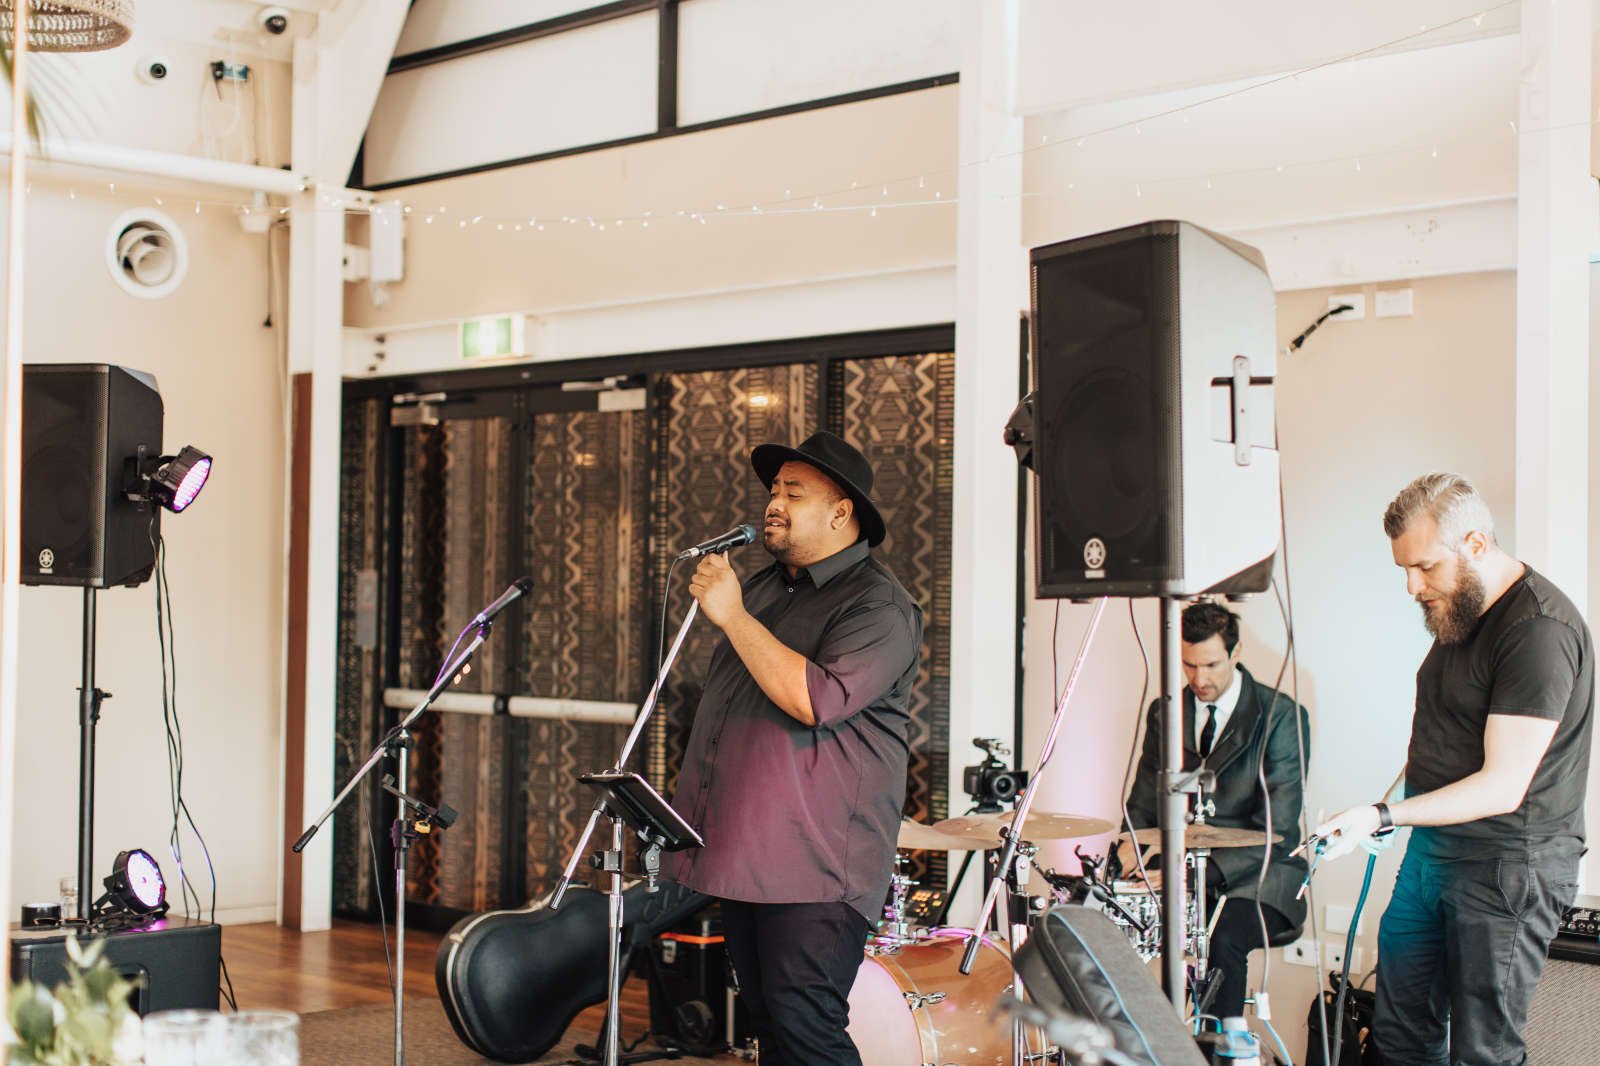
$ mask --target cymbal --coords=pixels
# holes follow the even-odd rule
[[[1000,846],[1001,842],[998,836],[960,835],[942,832],[934,827],[904,818],[900,824],[896,846],[903,849],[945,851],[966,850],[985,850]]]
[[[1262,846],[1269,842],[1267,836],[1263,831],[1204,824],[1186,826],[1184,841],[1186,849]],[[1161,841],[1161,830],[1153,827],[1134,831],[1133,837],[1140,845],[1159,845]],[[1275,843],[1282,840],[1282,834],[1273,833],[1269,841]],[[1129,835],[1123,832],[1118,839],[1125,840]]]
[[[1111,831],[1115,827],[1112,822],[1102,819],[1069,814],[1035,811],[1030,811],[1021,835],[1027,840],[1066,839],[1093,836]],[[1015,811],[960,816],[935,823],[933,828],[945,834],[963,837],[993,837],[998,844],[999,828],[1011,826]]]

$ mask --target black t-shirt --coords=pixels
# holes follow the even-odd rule
[[[1456,645],[1434,643],[1417,674],[1417,693],[1406,775],[1407,796],[1432,791],[1481,770],[1487,715],[1500,714],[1546,718],[1560,723],[1519,807],[1511,812],[1456,825],[1413,829],[1412,846],[1440,859],[1579,853],[1585,838],[1584,807],[1593,718],[1594,650],[1590,631],[1571,601],[1544,576],[1527,567],[1524,575],[1490,606],[1467,641]]]

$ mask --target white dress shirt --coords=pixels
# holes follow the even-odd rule
[[[1213,751],[1222,738],[1225,728],[1235,709],[1242,689],[1239,672],[1237,666],[1232,672],[1229,686],[1215,701],[1215,731],[1213,737]],[[1194,736],[1197,750],[1207,721],[1209,704],[1202,702],[1196,696],[1195,701]]]

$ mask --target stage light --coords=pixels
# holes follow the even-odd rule
[[[141,849],[120,851],[115,861],[112,873],[103,880],[106,892],[104,899],[116,907],[135,914],[165,913],[167,906],[165,900],[165,883],[157,863],[149,853]]]
[[[128,459],[126,475],[126,493],[132,500],[153,502],[175,513],[181,513],[192,503],[208,479],[213,463],[212,457],[187,444],[177,454],[152,458],[146,457],[141,445],[139,455]]]
[[[163,457],[163,463],[151,478],[150,487],[151,495],[154,500],[175,513],[181,513],[197,496],[208,478],[213,459],[192,446],[185,445],[176,457]]]

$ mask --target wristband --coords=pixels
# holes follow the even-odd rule
[[[1373,805],[1378,813],[1380,824],[1378,832],[1384,832],[1394,829],[1395,825],[1391,815],[1389,807],[1386,803],[1380,802]]]

